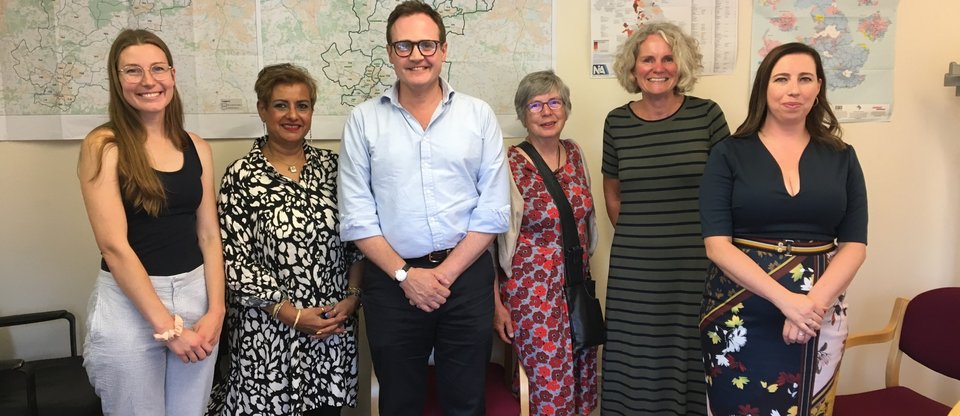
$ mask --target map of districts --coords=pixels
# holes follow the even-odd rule
[[[753,30],[753,48],[755,61],[751,66],[753,74],[761,60],[770,50],[783,43],[796,41],[808,44],[817,49],[823,61],[829,97],[841,121],[887,120],[892,105],[893,33],[897,2],[893,0],[757,0],[754,7]]]
[[[253,86],[258,70],[265,65],[290,61],[307,68],[319,83],[314,128],[323,138],[339,138],[343,118],[356,104],[377,95],[394,82],[395,74],[387,59],[385,30],[387,17],[399,0],[335,1],[295,0],[259,0],[255,2],[225,2],[209,0],[135,0],[131,1],[89,0],[58,1],[4,0],[0,12],[0,139],[78,138],[105,120],[108,95],[106,56],[113,38],[125,27],[153,30],[169,45],[174,56],[178,88],[186,108],[188,128],[206,137],[245,137],[261,134]],[[503,120],[515,120],[512,98],[519,80],[528,72],[553,67],[553,0],[431,0],[444,19],[449,47],[443,75],[457,90],[486,100]]]

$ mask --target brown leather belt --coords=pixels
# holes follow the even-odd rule
[[[438,264],[444,261],[453,249],[440,250],[432,252],[424,256],[416,258],[404,259],[409,263],[429,263]]]
[[[733,238],[733,244],[740,246],[749,247],[757,249],[790,255],[794,253],[801,254],[820,254],[832,251],[837,246],[832,242],[805,241],[785,240],[750,239],[740,238]]]

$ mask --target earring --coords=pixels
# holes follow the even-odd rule
[[[818,96],[816,97],[815,98],[814,106],[817,106],[819,103],[819,98]]]
[[[265,123],[262,123],[263,131],[263,135],[266,136],[268,135],[267,128]]]

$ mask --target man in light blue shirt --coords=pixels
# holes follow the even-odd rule
[[[501,130],[488,103],[456,92],[439,77],[448,48],[441,16],[427,4],[409,0],[397,6],[387,19],[387,51],[398,80],[390,89],[354,109],[345,126],[338,179],[341,239],[355,242],[370,262],[364,270],[364,302],[368,337],[375,371],[380,383],[380,415],[421,415],[424,404],[428,356],[435,351],[438,395],[444,415],[483,415],[484,372],[490,355],[493,302],[493,262],[486,250],[498,233],[507,231],[509,224],[509,190]]]

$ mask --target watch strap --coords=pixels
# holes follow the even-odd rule
[[[404,262],[403,268],[399,269],[394,272],[393,278],[398,284],[403,282],[407,277],[407,271],[412,267],[408,264]]]

